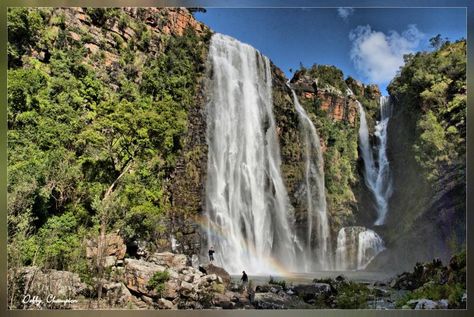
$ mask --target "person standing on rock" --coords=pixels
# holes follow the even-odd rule
[[[214,249],[211,245],[211,247],[208,252],[209,256],[209,259],[211,263],[214,261],[214,257],[213,254],[215,253]]]
[[[243,288],[244,288],[244,291],[247,287],[248,281],[248,277],[245,271],[242,271],[242,275],[241,279]]]

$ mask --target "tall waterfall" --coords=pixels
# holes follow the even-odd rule
[[[305,255],[307,259],[305,262],[305,271],[310,271],[315,269],[324,270],[331,268],[330,239],[330,233],[328,221],[325,190],[324,168],[324,164],[319,136],[313,123],[308,116],[305,110],[301,105],[294,90],[292,89],[293,98],[296,110],[298,114],[300,130],[305,150],[305,179],[307,218],[306,246]]]
[[[374,259],[376,255],[385,249],[383,241],[374,231],[363,227],[355,226],[353,227],[345,227],[340,230],[337,238],[336,261],[336,269],[341,270],[358,270],[365,269],[368,264]]]
[[[382,96],[380,99],[380,118],[375,127],[375,135],[377,139],[377,160],[374,162],[374,155],[370,144],[366,116],[363,106],[357,101],[360,113],[359,144],[364,164],[364,175],[366,185],[374,195],[377,205],[378,216],[374,224],[379,225],[384,224],[388,208],[388,201],[393,192],[389,163],[386,152],[387,146],[387,129],[389,120],[392,113],[392,107],[388,97]]]
[[[288,195],[280,171],[281,159],[272,107],[272,79],[269,60],[252,47],[227,36],[216,34],[212,36],[209,54],[209,63],[212,69],[209,87],[209,100],[207,106],[207,121],[208,165],[206,187],[206,208],[208,245],[214,247],[216,264],[222,266],[231,273],[240,273],[243,269],[252,274],[275,272],[282,268],[291,271],[297,271],[300,266],[296,257],[297,243]]]

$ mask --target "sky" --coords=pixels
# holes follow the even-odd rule
[[[250,44],[272,60],[274,64],[283,70],[288,78],[293,77],[289,69],[296,70],[301,63],[306,67],[316,64],[335,65],[344,72],[345,77],[351,76],[367,84],[379,84],[383,94],[387,94],[386,87],[403,63],[403,54],[432,49],[428,40],[438,34],[452,41],[466,37],[466,12],[464,8],[207,8],[207,12],[195,14],[196,18],[210,27],[216,32],[232,36],[242,42]]]

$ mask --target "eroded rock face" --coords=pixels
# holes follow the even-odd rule
[[[170,268],[175,268],[173,269],[179,270],[187,266],[187,259],[186,255],[182,254],[174,254],[170,252],[165,252],[161,253],[155,253],[151,255],[148,257],[148,261],[154,263],[158,265],[163,266]]]
[[[333,120],[345,122],[351,125],[355,125],[358,114],[358,107],[353,97],[346,96],[346,92],[341,91],[335,87],[319,85],[319,78],[314,78],[302,71],[297,71],[291,81],[291,84],[300,98],[311,100],[312,103],[317,104],[319,109],[326,111]]]
[[[306,301],[313,299],[319,298],[321,296],[325,297],[330,295],[331,293],[331,287],[329,284],[323,283],[313,283],[315,284],[301,285],[297,285],[292,289],[295,293]]]
[[[217,277],[221,278],[224,285],[226,286],[230,284],[231,279],[230,274],[223,269],[223,268],[216,266],[212,264],[210,264],[204,267],[208,274],[209,278],[216,280],[218,279]]]
[[[22,267],[17,274],[17,282],[15,291],[18,308],[70,308],[72,304],[62,304],[46,303],[47,298],[65,299],[74,299],[81,295],[86,295],[90,293],[90,290],[86,284],[82,282],[78,274],[66,271],[50,270],[42,270],[37,267]],[[43,301],[43,303],[33,303],[31,301],[35,296]]]
[[[149,281],[156,272],[162,272],[166,270],[166,267],[149,262],[141,260],[129,259],[125,259],[125,265],[124,280],[127,288],[136,292],[144,294],[151,297],[155,297],[159,295],[155,290],[150,288],[148,285]]]
[[[106,235],[105,240],[106,247],[103,256],[107,257],[111,256],[115,258],[115,260],[122,260],[126,253],[126,246],[122,237],[115,233],[111,233]],[[86,240],[86,257],[90,259],[93,258],[97,258],[98,254],[98,242],[96,238],[92,240]],[[113,265],[114,260],[111,258],[106,259],[106,263],[111,264],[105,266],[109,266]]]

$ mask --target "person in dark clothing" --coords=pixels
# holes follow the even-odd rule
[[[215,253],[214,248],[213,249],[212,245],[208,252],[210,261],[212,263],[214,260],[214,258],[213,254]]]
[[[241,279],[243,287],[246,288],[248,283],[248,277],[245,271],[244,272],[243,270]]]

